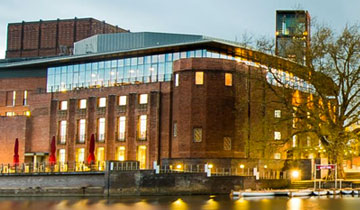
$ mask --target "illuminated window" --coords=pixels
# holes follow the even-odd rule
[[[232,74],[230,73],[225,73],[225,86],[232,86]]]
[[[7,112],[5,113],[7,117],[8,115],[9,117],[17,115],[14,113],[16,112]]]
[[[123,141],[125,140],[125,136],[126,124],[126,117],[124,116],[122,116],[118,118],[118,137],[117,135],[118,140]]]
[[[64,163],[66,162],[66,153],[65,149],[59,149],[59,162],[63,164]]]
[[[66,101],[61,101],[60,104],[60,110],[67,110],[68,106],[68,102]]]
[[[297,127],[297,118],[295,113],[293,113],[292,127],[295,128]]]
[[[124,161],[125,159],[125,146],[119,146],[118,148],[117,146],[116,159],[120,161]]]
[[[12,106],[15,106],[16,104],[16,91],[13,91],[13,95]]]
[[[195,75],[195,84],[198,85],[203,85],[204,81],[204,72],[196,72]]]
[[[141,115],[139,116],[138,129],[138,139],[141,140],[146,140],[147,128],[147,115]]]
[[[147,104],[148,102],[148,94],[140,94],[139,99],[139,104]]]
[[[174,122],[173,127],[173,136],[176,137],[177,137],[177,124],[178,123]]]
[[[224,137],[223,139],[224,143],[223,147],[224,145],[224,150],[228,150],[227,151],[231,150],[231,138],[229,137]]]
[[[277,118],[281,118],[281,110],[274,110],[274,117]]]
[[[193,131],[193,141],[196,142],[202,142],[202,128],[194,128]]]
[[[31,117],[31,112],[29,111],[24,111],[24,115],[29,117],[30,115]]]
[[[104,170],[105,162],[104,163],[105,157],[105,152],[104,147],[98,147],[96,153],[96,163],[98,167],[98,170]]]
[[[274,134],[274,140],[281,140],[281,132],[277,131],[275,131]]]
[[[281,159],[281,154],[279,153],[275,153],[274,155],[274,159]]]
[[[85,148],[78,148],[76,151],[76,162],[83,163],[85,160]]]
[[[104,141],[105,139],[105,118],[99,118],[98,121],[97,137],[97,140],[100,141]]]
[[[85,142],[86,128],[86,121],[85,119],[81,119],[79,120],[78,121],[78,137],[79,143],[83,143]]]
[[[307,136],[307,147],[310,147],[311,145],[311,137],[309,136]]]
[[[80,99],[79,102],[79,109],[86,109],[87,107],[87,100],[85,99]]]
[[[104,97],[100,98],[98,100],[98,107],[106,107],[106,98]]]
[[[125,106],[127,103],[127,96],[120,96],[119,99],[119,106]]]
[[[59,133],[60,141],[61,144],[65,144],[66,142],[67,126],[67,121],[63,120],[64,121],[60,121]]]
[[[292,147],[296,147],[297,145],[297,135],[293,135],[292,140]]]
[[[175,87],[179,86],[179,74],[175,74]]]
[[[28,103],[27,100],[28,96],[28,92],[26,89],[23,94],[24,94],[23,97],[23,104],[24,106],[29,104],[26,103]]]
[[[141,169],[145,169],[146,167],[146,156],[147,150],[146,146],[142,145],[140,146],[138,146],[137,151],[137,161],[139,161],[139,168]]]

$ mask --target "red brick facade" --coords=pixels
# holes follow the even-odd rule
[[[97,20],[92,18],[83,18],[79,19],[75,18],[76,19],[42,21],[34,22],[10,23],[8,27],[7,45],[6,58],[31,57],[47,56],[68,55],[72,54],[73,43],[96,34],[128,32],[128,31]]]

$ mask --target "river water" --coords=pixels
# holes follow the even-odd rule
[[[283,197],[269,198],[233,199],[228,196],[145,196],[133,197],[109,198],[111,199],[88,197],[89,198],[51,197],[16,197],[0,198],[0,210],[79,210],[272,210],[283,210],[287,209],[292,210],[309,210],[313,209],[320,210],[334,210],[347,209],[351,210],[360,209],[360,197],[346,196],[291,198]]]

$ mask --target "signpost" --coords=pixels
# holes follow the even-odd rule
[[[334,170],[335,172],[335,188],[337,188],[337,165],[335,164],[315,164],[314,181],[314,189],[316,189],[316,179],[317,171],[326,170]],[[321,187],[321,178],[320,176],[319,183],[319,190]]]

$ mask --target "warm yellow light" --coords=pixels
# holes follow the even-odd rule
[[[265,170],[267,167],[267,165],[264,165]]]
[[[177,169],[181,169],[182,167],[181,163],[180,165],[179,163],[176,167]]]
[[[240,168],[244,169],[242,168],[246,167],[242,164],[240,164]]]
[[[213,167],[212,163],[211,165],[210,163],[208,166],[209,169],[212,169]]]
[[[294,170],[294,172],[293,170],[291,174],[292,178],[298,179],[296,178],[299,178],[300,174],[300,172],[296,170]]]
[[[25,115],[29,117],[31,114],[31,112],[29,111],[25,111]]]

